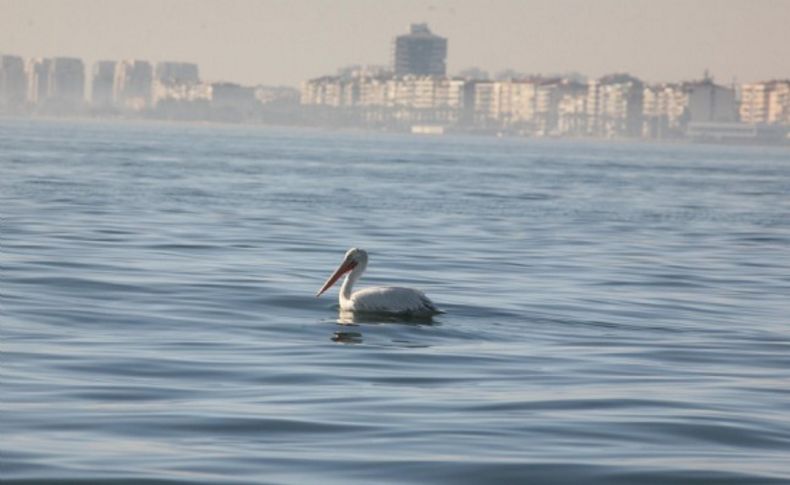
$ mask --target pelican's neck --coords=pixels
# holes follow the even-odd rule
[[[339,301],[342,308],[345,301],[347,304],[351,299],[353,285],[359,278],[365,269],[365,265],[359,265],[346,275],[339,293]]]

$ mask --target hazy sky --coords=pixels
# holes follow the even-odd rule
[[[303,79],[335,73],[338,67],[351,64],[389,64],[393,37],[406,31],[409,23],[427,21],[434,32],[449,38],[448,68],[451,74],[473,65],[494,73],[507,67],[529,73],[552,73],[576,71],[593,76],[624,70],[650,82],[699,78],[706,67],[722,83],[790,76],[790,0],[468,0],[464,1],[350,0],[0,0],[0,52],[25,56],[79,56],[89,63],[99,59],[139,58],[152,61],[177,60],[198,62],[203,79],[251,83],[298,85]]]

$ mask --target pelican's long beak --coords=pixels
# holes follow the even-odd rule
[[[357,262],[352,260],[350,261],[344,261],[327,280],[325,283],[315,296],[318,297],[331,287],[339,278],[349,271],[353,269],[357,266]]]

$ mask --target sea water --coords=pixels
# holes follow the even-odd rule
[[[120,483],[641,483],[786,483],[790,478],[790,149],[776,148],[322,132],[300,129],[117,122],[64,122],[0,120],[0,360],[0,471],[3,482]],[[374,317],[350,319],[338,315],[336,288],[317,299],[314,295],[350,246],[367,249],[371,261],[358,286],[392,284],[422,289],[445,313],[428,322]]]

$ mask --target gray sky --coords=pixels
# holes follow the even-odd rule
[[[386,64],[390,62],[392,37],[406,31],[410,22],[427,21],[434,32],[449,38],[448,66],[451,73],[474,65],[494,73],[507,67],[529,73],[552,73],[576,71],[593,76],[624,70],[650,82],[699,78],[706,67],[722,83],[790,77],[790,0],[469,0],[463,1],[361,0],[0,0],[0,52],[30,57],[63,55],[81,57],[89,63],[99,59],[139,58],[152,61],[177,60],[197,62],[206,81],[225,80],[249,84],[275,84],[296,85],[306,78],[335,73],[338,67],[351,64]]]

